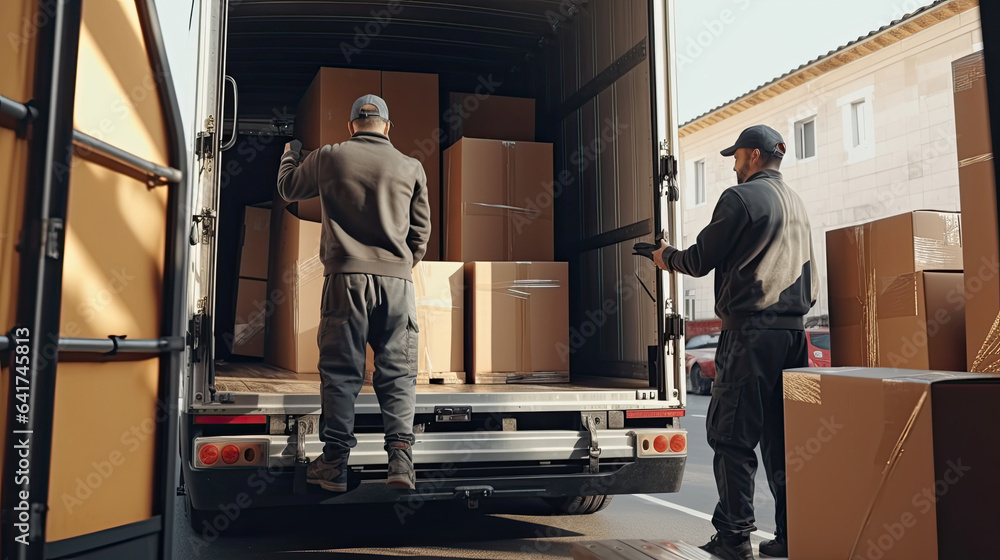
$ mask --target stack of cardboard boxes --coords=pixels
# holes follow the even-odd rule
[[[534,142],[534,100],[470,94],[452,94],[450,114],[455,116],[451,136],[459,140],[444,152],[445,254],[448,259],[465,263],[469,334],[466,340],[466,369],[469,383],[564,382],[569,380],[569,365],[557,350],[569,342],[568,263],[554,263],[553,195],[553,153],[551,144]]]
[[[784,395],[789,554],[791,558],[913,560],[996,556],[987,526],[977,521],[996,518],[992,510],[1000,500],[1000,479],[994,475],[1000,454],[983,436],[982,427],[999,424],[1000,375],[1000,343],[1000,235],[982,53],[953,62],[961,214],[921,211],[827,233],[832,355],[834,365],[862,367],[787,371],[784,376]]]
[[[247,207],[244,215],[236,309],[232,347],[232,353],[237,356],[256,357],[263,357],[264,351],[268,269],[268,257],[270,210],[265,208]]]

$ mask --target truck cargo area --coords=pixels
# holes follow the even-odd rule
[[[665,306],[673,306],[651,263],[631,254],[634,242],[651,242],[670,219],[661,209],[661,150],[656,123],[670,116],[658,105],[655,85],[657,46],[649,39],[656,34],[653,2],[646,0],[588,0],[350,1],[277,2],[248,0],[230,3],[225,46],[225,73],[238,84],[237,135],[233,149],[221,153],[217,164],[223,172],[218,198],[218,235],[214,269],[214,301],[210,303],[216,353],[194,374],[193,396],[205,389],[200,405],[211,408],[212,394],[302,395],[319,393],[319,374],[293,372],[256,359],[230,355],[224,336],[232,332],[244,208],[272,202],[282,146],[295,134],[291,129],[296,107],[321,67],[426,73],[438,75],[440,130],[427,130],[427,138],[440,143],[441,153],[459,138],[449,137],[453,106],[449,105],[452,92],[529,98],[535,100],[535,141],[553,144],[555,261],[569,263],[570,383],[511,382],[504,384],[446,384],[436,381],[418,384],[418,394],[638,391],[660,388],[659,406],[681,406],[684,398],[677,391],[684,363],[668,353],[665,364],[654,364]],[[227,89],[220,129],[223,139],[233,135],[232,91]],[[431,212],[444,212],[440,197]],[[395,146],[405,153],[413,146]]]

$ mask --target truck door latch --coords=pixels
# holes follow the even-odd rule
[[[599,459],[601,452],[598,441],[597,429],[592,416],[585,416],[583,418],[585,427],[589,433],[590,440],[589,451],[589,472],[593,474],[599,473]]]

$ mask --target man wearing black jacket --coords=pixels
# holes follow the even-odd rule
[[[734,146],[720,152],[725,157],[734,156],[738,184],[723,191],[709,225],[701,231],[694,246],[682,251],[663,244],[652,256],[658,267],[701,278],[715,269],[716,314],[722,319],[722,330],[716,355],[716,376],[707,417],[708,441],[714,452],[714,470],[720,497],[712,521],[718,532],[703,549],[727,560],[753,560],[750,534],[755,530],[753,498],[757,462],[754,450],[759,442],[765,469],[775,503],[776,539],[760,544],[760,556],[787,557],[787,533],[782,376],[783,369],[807,366],[807,347],[803,319],[815,302],[818,290],[808,215],[800,198],[783,180],[779,168],[786,147],[778,131],[759,124],[742,131]]]

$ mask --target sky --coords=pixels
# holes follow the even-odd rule
[[[679,122],[684,123],[777,77],[820,55],[854,40],[929,3],[933,0],[759,0],[674,0],[676,9],[676,32],[678,51]],[[172,69],[176,76],[180,104],[185,108],[193,104],[198,18],[196,13],[189,31],[189,17],[193,0],[156,0]],[[190,111],[183,111],[186,122]],[[190,131],[191,123],[185,122],[185,127]]]
[[[932,0],[761,0],[675,0],[678,55],[678,111],[680,123],[684,123],[745,93],[819,56],[869,33],[924,6],[931,4]]]

